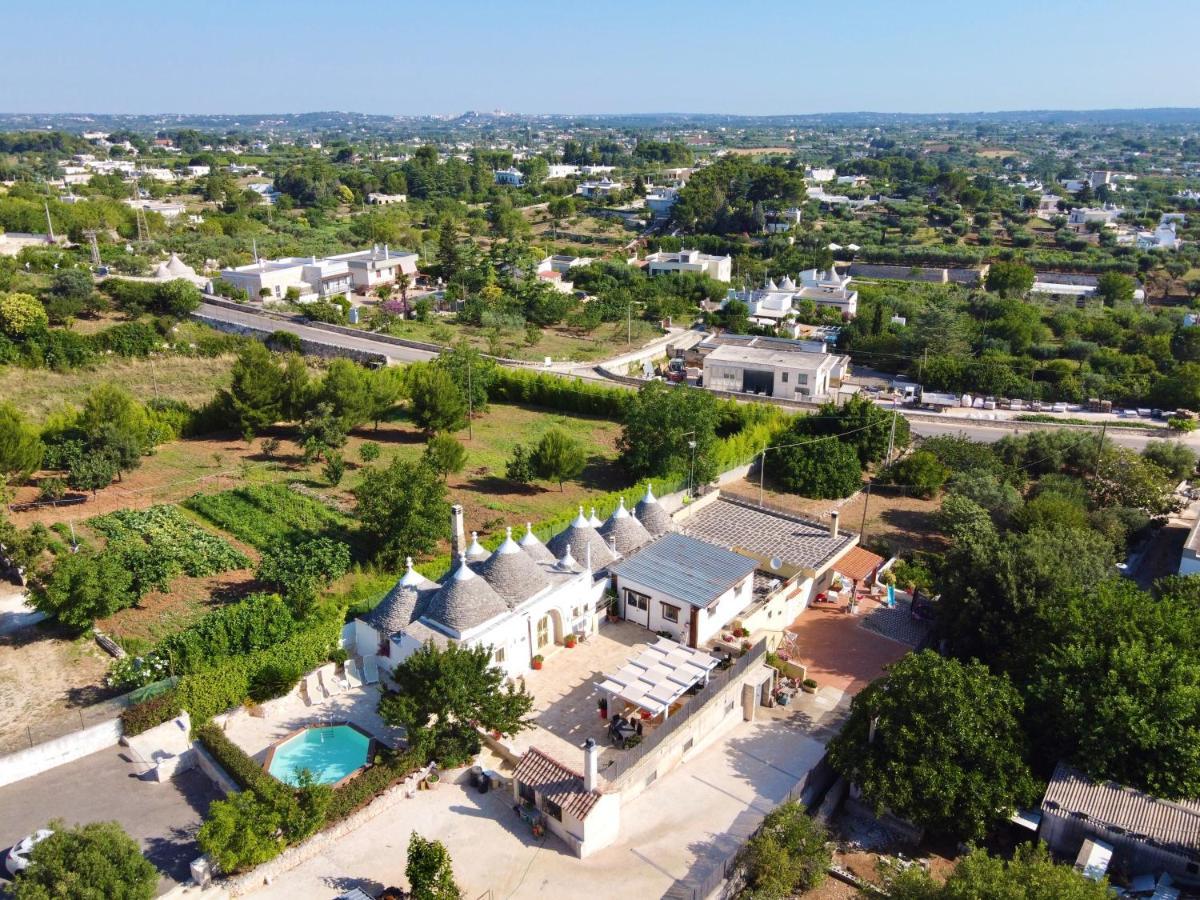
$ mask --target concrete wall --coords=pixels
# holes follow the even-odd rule
[[[326,358],[343,357],[364,363],[379,365],[387,365],[387,357],[380,353],[353,349],[314,341],[299,337],[302,354]],[[267,337],[275,331],[284,329],[269,329],[228,322],[206,316],[201,313],[192,313],[190,317],[219,331],[256,337]]]
[[[89,755],[100,750],[117,745],[122,735],[122,725],[116,718],[0,758],[0,786],[13,783]]]

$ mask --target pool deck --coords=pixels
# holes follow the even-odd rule
[[[386,725],[377,713],[380,691],[378,685],[366,685],[343,692],[318,704],[307,705],[297,690],[281,698],[262,704],[253,714],[243,707],[215,719],[230,739],[260,764],[266,764],[269,752],[275,745],[307,727],[346,723],[351,724],[386,746],[395,747],[402,742],[404,730]]]

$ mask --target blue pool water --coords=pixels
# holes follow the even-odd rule
[[[277,746],[268,768],[269,773],[280,780],[292,784],[297,783],[297,774],[302,770],[309,770],[318,783],[334,784],[368,763],[370,737],[345,724],[327,727],[311,727]]]

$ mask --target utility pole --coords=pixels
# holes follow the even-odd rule
[[[44,201],[44,206],[48,230],[49,243],[53,244],[55,241],[55,237],[50,212],[48,206],[48,201]]]
[[[871,492],[872,481],[867,481],[866,490],[864,500],[864,505],[859,535],[860,545],[865,535],[865,529],[868,509]]]
[[[759,506],[762,508],[764,504],[764,483],[763,483],[765,468],[765,455],[768,448],[764,447],[761,453],[760,464]]]
[[[894,439],[897,421],[898,411],[897,400],[893,398],[893,414],[890,432],[887,454],[885,461],[885,466],[890,464],[894,446]]]
[[[471,352],[469,348],[463,348],[467,355],[468,393],[469,421],[469,440],[473,440],[473,402],[472,379],[472,363],[470,354]]]
[[[627,307],[627,344],[631,343],[631,314],[632,302],[631,300]]]

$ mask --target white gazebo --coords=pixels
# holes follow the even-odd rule
[[[610,707],[618,700],[637,706],[651,716],[662,715],[665,721],[672,705],[697,684],[707,684],[711,672],[718,664],[718,660],[705,651],[691,648],[669,639],[660,637],[657,642],[629,661],[616,673],[608,675],[596,686],[608,696]]]

